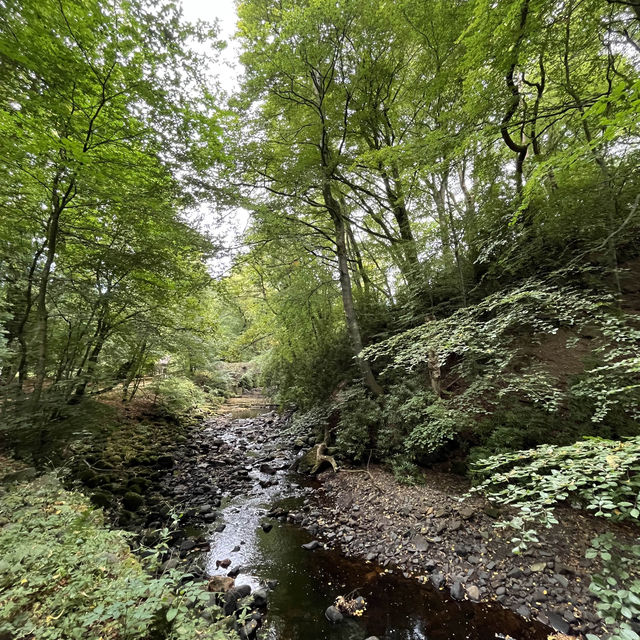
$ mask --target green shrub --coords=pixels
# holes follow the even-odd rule
[[[390,386],[385,396],[384,407],[384,423],[381,427],[378,434],[378,451],[381,456],[391,456],[405,452],[405,440],[411,431],[426,420],[427,415],[426,410],[435,399],[435,395],[430,391],[405,383]]]
[[[182,415],[202,405],[206,402],[206,396],[203,390],[190,380],[186,378],[172,377],[168,377],[153,382],[152,391],[156,396],[155,401],[164,412],[171,417],[178,418]]]
[[[394,476],[397,481],[402,484],[411,485],[424,484],[424,478],[418,466],[405,456],[397,455],[390,458],[389,462]]]
[[[202,388],[204,392],[216,396],[225,396],[229,394],[232,383],[231,377],[227,371],[217,367],[210,370],[198,371],[193,377],[193,382],[198,386]]]
[[[571,441],[583,434],[637,435],[640,410],[640,328],[636,315],[621,313],[610,295],[566,283],[579,275],[561,271],[550,275],[544,282],[532,279],[517,287],[491,294],[477,304],[460,309],[446,317],[434,319],[366,348],[362,356],[375,364],[384,366],[383,377],[390,381],[401,379],[428,381],[435,354],[443,387],[443,399],[431,408],[426,398],[406,407],[406,420],[414,423],[407,445],[432,450],[467,427],[472,428],[463,434],[469,445],[480,444],[495,452],[511,435],[516,436],[511,448],[532,446],[540,442]],[[537,421],[532,429],[517,424],[513,416],[503,420],[500,414],[525,412]],[[499,430],[493,439],[492,426]],[[575,428],[577,420],[585,427]]]
[[[210,627],[203,614],[215,620],[219,619],[219,609],[209,606],[210,596],[201,585],[187,582],[185,573],[173,569],[157,578],[151,576],[131,553],[127,543],[128,533],[105,528],[101,511],[93,509],[83,496],[63,489],[56,478],[48,475],[29,483],[0,485],[0,637],[50,639],[118,638],[124,640],[178,639],[199,637],[220,640],[231,637],[217,621]],[[162,547],[157,547],[146,561],[152,564],[158,561]]]
[[[333,404],[333,408],[339,412],[339,419],[336,443],[341,455],[345,456],[357,462],[365,459],[366,453],[375,446],[377,431],[383,419],[382,411],[376,401],[369,396],[363,385],[359,384],[342,391],[339,396]]]
[[[449,408],[443,401],[437,401],[425,408],[422,413],[424,419],[414,427],[405,441],[405,448],[410,455],[417,458],[435,453],[455,438],[456,434],[468,420],[467,416],[454,408]]]

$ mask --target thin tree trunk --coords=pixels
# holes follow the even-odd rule
[[[345,220],[339,201],[333,195],[329,181],[325,180],[322,188],[324,200],[334,225],[335,232],[336,248],[339,270],[339,278],[343,304],[347,327],[356,361],[365,382],[371,391],[378,396],[383,394],[383,390],[376,380],[368,362],[360,356],[363,346],[359,325],[355,311],[352,292],[347,251]]]
[[[47,226],[46,243],[46,258],[40,278],[36,300],[36,339],[38,346],[37,353],[35,382],[31,400],[34,413],[39,409],[46,373],[48,350],[48,313],[47,302],[48,288],[51,271],[56,255],[59,232],[60,217],[63,211],[75,195],[75,178],[71,179],[62,196],[59,192],[61,174],[60,169],[53,179],[51,214]],[[62,157],[65,151],[61,150]]]

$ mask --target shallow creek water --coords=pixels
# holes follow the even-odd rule
[[[233,431],[215,434],[234,446],[247,449],[247,467],[253,486],[248,495],[234,497],[222,510],[218,521],[227,525],[223,532],[211,534],[211,550],[206,561],[209,575],[226,575],[229,569],[217,568],[216,562],[228,558],[232,560],[231,568],[242,568],[235,585],[250,584],[253,589],[275,579],[279,583],[270,593],[267,617],[259,633],[260,638],[272,640],[363,640],[373,635],[383,640],[467,639],[490,640],[509,637],[518,640],[543,640],[550,630],[537,622],[529,622],[497,605],[486,605],[453,601],[443,593],[392,571],[386,571],[364,560],[348,559],[335,550],[319,549],[309,552],[300,546],[312,539],[307,532],[294,525],[267,518],[267,511],[279,505],[297,511],[315,488],[299,484],[305,481],[288,470],[294,454],[284,454],[274,465],[284,467],[276,473],[278,484],[263,489],[258,482],[273,477],[259,472],[259,450],[252,450],[251,438],[243,438],[242,426],[245,421],[250,429],[252,420],[239,419],[231,412],[233,419]],[[333,625],[324,618],[324,611],[339,596],[356,590],[367,600],[367,609],[362,618],[347,618],[341,624]],[[264,522],[273,523],[273,529],[265,533],[260,525]],[[259,413],[254,406],[251,415]]]

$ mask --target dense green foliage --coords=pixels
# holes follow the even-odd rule
[[[45,476],[32,482],[0,486],[0,518],[12,524],[0,527],[0,634],[13,638],[34,638],[61,639],[94,637],[132,639],[208,637],[222,640],[233,636],[221,626],[213,625],[202,616],[206,608],[215,621],[219,612],[210,603],[212,595],[175,569],[154,578],[150,571],[163,549],[160,544],[146,560],[146,569],[132,554],[127,544],[127,534],[104,527],[101,511],[93,509],[85,498],[75,493],[65,491],[53,476]]]
[[[110,391],[126,406],[149,376],[153,406],[170,420],[237,389],[263,384],[280,405],[299,409],[296,420],[312,425],[338,461],[387,461],[401,482],[418,482],[420,465],[439,464],[484,476],[478,490],[516,510],[511,525],[522,529],[516,547],[536,539],[532,522],[554,523],[554,505],[561,500],[611,519],[638,520],[637,484],[640,405],[640,15],[636,0],[348,0],[243,0],[238,3],[238,39],[244,71],[239,89],[225,100],[215,93],[203,47],[215,55],[221,47],[215,28],[185,23],[172,0],[0,0],[0,427],[15,432],[64,425],[76,406]],[[625,621],[637,613],[637,585],[621,590],[612,581],[638,549],[612,554],[621,541],[603,538],[593,548],[606,565],[592,586],[622,639],[637,638]],[[195,223],[204,203],[230,211],[247,210],[251,217],[227,274],[214,282],[208,269],[219,248]],[[231,370],[216,366],[221,359],[242,365]],[[115,467],[137,459],[133,448]]]
[[[193,43],[207,41],[214,52],[218,46],[214,32],[184,23],[173,3],[119,2],[4,1],[0,3],[0,191],[2,195],[0,222],[0,301],[3,324],[0,387],[4,421],[17,419],[29,408],[29,423],[38,415],[51,416],[59,405],[122,382],[124,401],[133,393],[136,379],[153,371],[153,362],[169,352],[203,360],[213,323],[202,290],[210,281],[204,264],[214,247],[188,223],[190,209],[211,192],[210,172],[221,156],[216,107],[204,73],[206,60],[193,50]]]
[[[229,176],[241,187],[242,202],[254,215],[245,239],[250,249],[237,258],[229,286],[241,289],[246,325],[238,331],[263,350],[264,380],[281,403],[307,408],[333,397],[339,382],[355,383],[361,406],[345,399],[345,418],[334,434],[347,455],[361,459],[367,450],[380,457],[399,454],[424,462],[456,452],[474,457],[546,443],[567,444],[586,434],[613,437],[636,434],[639,402],[638,253],[640,234],[639,132],[629,111],[638,103],[638,18],[622,3],[502,0],[497,8],[485,1],[420,3],[407,0],[391,4],[368,0],[343,3],[292,1],[275,6],[262,0],[247,0],[239,6],[239,33],[247,75],[233,105],[242,116],[229,126],[229,149],[243,159]]]

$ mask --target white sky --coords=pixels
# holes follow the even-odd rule
[[[234,92],[238,87],[238,79],[242,72],[238,57],[238,49],[232,39],[236,29],[237,14],[234,0],[181,0],[185,20],[192,22],[202,20],[213,23],[217,18],[220,29],[219,37],[227,42],[227,46],[211,71],[219,82],[222,89],[228,93]],[[230,251],[239,244],[239,236],[246,228],[249,218],[249,213],[242,209],[235,209],[224,213],[224,223],[219,224],[218,216],[214,216],[209,212],[209,208],[205,204],[198,213],[202,216],[209,229],[223,244]],[[230,253],[226,252],[210,263],[210,270],[213,276],[221,276],[228,272],[232,262]]]
[[[230,92],[237,87],[237,79],[240,73],[237,48],[232,41],[236,28],[237,16],[234,0],[181,0],[185,20],[192,22],[202,20],[213,23],[217,18],[220,28],[220,38],[227,42],[227,46],[222,55],[222,59],[215,70],[216,74],[225,90]]]

